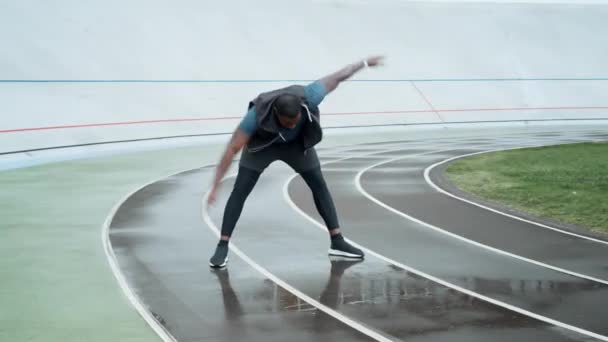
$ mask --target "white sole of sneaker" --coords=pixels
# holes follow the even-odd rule
[[[359,254],[348,253],[343,251],[333,249],[329,249],[329,250],[328,254],[332,256],[339,256],[343,257],[360,259],[364,258],[364,256]]]
[[[210,267],[213,268],[222,268],[226,267],[227,263],[228,260],[226,259],[221,265],[217,265],[210,263],[209,264]]]

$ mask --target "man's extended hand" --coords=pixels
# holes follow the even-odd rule
[[[366,59],[368,66],[371,67],[379,66],[383,65],[383,62],[385,58],[384,56],[373,56]]]

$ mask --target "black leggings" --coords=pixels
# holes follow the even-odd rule
[[[233,189],[225,208],[222,225],[221,236],[231,236],[242,211],[245,202],[260,177],[261,172],[244,167],[239,167],[238,174]],[[320,166],[301,173],[300,174],[311,190],[316,207],[325,222],[328,229],[340,228],[335,207],[332,198],[322,174]]]

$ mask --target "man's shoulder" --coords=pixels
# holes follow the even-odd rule
[[[244,132],[251,135],[257,129],[256,114],[255,107],[251,106],[241,121],[240,125],[239,126]]]
[[[316,81],[311,83],[305,87],[305,95],[309,104],[317,106],[321,103],[327,94],[326,88],[321,81]]]

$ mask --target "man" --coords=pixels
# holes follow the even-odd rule
[[[221,268],[226,266],[229,241],[247,198],[265,168],[271,163],[277,160],[282,160],[298,172],[312,191],[315,204],[328,229],[331,242],[329,254],[353,258],[364,258],[363,252],[346,242],[341,234],[334,204],[322,174],[319,161],[314,146],[322,140],[322,130],[320,124],[320,113],[318,107],[326,95],[336,89],[339,84],[352,76],[366,66],[373,67],[381,65],[383,57],[377,56],[347,66],[340,70],[306,86],[295,85],[261,94],[249,104],[249,110],[234,133],[217,168],[208,203],[213,204],[221,181],[237,153],[246,146],[241,157],[237,177],[231,194],[225,208],[221,232],[221,238],[209,263],[212,268]]]

